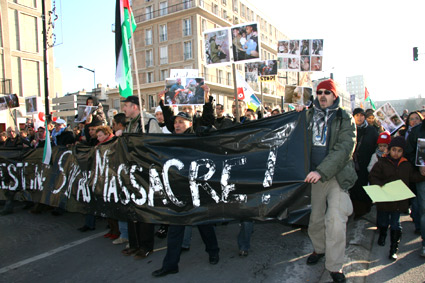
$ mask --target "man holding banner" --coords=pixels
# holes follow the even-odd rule
[[[308,232],[315,251],[307,258],[307,264],[311,265],[315,264],[326,255],[325,267],[330,271],[333,282],[346,282],[342,269],[344,260],[346,240],[346,227],[347,221],[353,210],[348,191],[354,184],[357,178],[352,159],[352,155],[356,140],[356,130],[353,118],[347,111],[340,107],[340,100],[334,81],[330,79],[321,82],[317,87],[317,96],[313,103],[313,107],[307,111],[308,140],[310,151],[310,172],[305,179],[305,182],[311,183],[311,211]],[[296,111],[302,111],[303,106],[297,106]]]

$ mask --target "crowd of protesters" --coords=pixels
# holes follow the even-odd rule
[[[304,111],[307,118],[311,169],[304,182],[312,184],[312,211],[308,230],[314,250],[307,260],[308,265],[316,264],[323,257],[334,282],[346,282],[342,267],[345,250],[346,225],[351,216],[354,221],[369,213],[373,204],[363,187],[372,184],[382,186],[392,181],[402,180],[417,197],[407,200],[381,203],[377,204],[376,226],[379,233],[378,245],[385,246],[387,234],[390,229],[390,242],[389,259],[396,260],[402,233],[400,214],[409,212],[415,225],[414,233],[422,236],[421,256],[425,258],[425,167],[417,166],[416,155],[418,138],[425,138],[424,110],[410,112],[406,110],[400,115],[406,124],[393,133],[387,132],[375,117],[373,109],[355,108],[351,114],[341,107],[337,87],[332,80],[325,80],[318,85],[312,107],[296,106],[296,112]],[[233,102],[231,114],[225,114],[223,105],[215,103],[208,86],[204,84],[205,104],[202,111],[195,111],[194,106],[184,105],[176,115],[172,107],[164,106],[164,92],[159,94],[159,104],[153,116],[143,110],[137,96],[131,96],[123,100],[123,112],[113,116],[112,127],[107,126],[106,117],[100,107],[71,130],[63,119],[58,119],[47,124],[51,145],[68,147],[80,143],[93,147],[118,138],[125,133],[200,134],[207,131],[218,130],[270,116],[278,115],[284,112],[280,109],[267,107],[263,110],[255,111],[248,109],[244,101]],[[109,232],[103,236],[112,239],[114,244],[127,244],[122,254],[140,259],[148,257],[153,251],[155,235],[161,238],[167,237],[167,252],[161,268],[153,272],[154,278],[179,272],[178,265],[181,252],[189,250],[192,231],[192,226],[161,225],[155,233],[153,224],[136,221],[120,221],[108,218]],[[44,148],[46,140],[46,129],[42,126],[37,129],[28,127],[18,133],[11,127],[0,134],[0,147]],[[219,249],[214,225],[197,225],[212,265],[219,262]],[[251,234],[254,228],[253,221],[240,221],[240,231],[236,237],[240,256],[245,257],[249,255]],[[5,215],[13,212],[14,193],[5,191],[6,202],[1,214]],[[85,215],[85,223],[79,230],[83,232],[94,230],[96,219],[95,215]],[[24,208],[32,208],[31,212],[36,214],[50,208],[44,205],[27,202]],[[95,98],[89,97],[85,103],[89,106],[100,106]],[[52,214],[60,215],[66,211],[60,206],[52,210]]]

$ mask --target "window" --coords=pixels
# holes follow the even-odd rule
[[[167,26],[166,24],[164,25],[160,25],[159,28],[159,34],[160,42],[166,41],[168,37],[167,34]]]
[[[241,4],[241,16],[244,17],[245,17],[245,5],[243,4]]]
[[[239,24],[239,21],[238,17],[234,16],[233,23],[235,24]]]
[[[204,1],[203,0],[199,0],[199,6],[203,8],[204,6]]]
[[[152,40],[152,29],[147,29],[145,32],[145,44],[147,45],[151,45],[153,43]]]
[[[247,6],[246,11],[246,16],[248,21],[251,21],[250,14],[251,16],[249,8]]]
[[[214,3],[213,10],[212,12],[217,15],[218,13],[218,6],[219,5],[215,4]]]
[[[157,106],[156,105],[156,104],[153,96],[151,95],[148,96],[149,106],[148,105],[149,109],[151,109]]]
[[[188,9],[191,8],[192,5],[191,0],[183,0],[183,3],[184,9]]]
[[[227,4],[227,0],[222,0],[222,4],[225,5]]]
[[[147,72],[146,82],[148,83],[152,83],[154,78],[153,77],[153,72]]]
[[[183,34],[184,36],[188,36],[192,34],[191,31],[191,20],[190,18],[188,19],[184,19],[183,22]]]
[[[219,84],[223,84],[224,79],[223,76],[223,70],[218,70],[218,82]]]
[[[113,99],[113,108],[118,110],[118,112],[122,112],[120,110],[120,99]]]
[[[166,1],[162,2],[161,1],[159,5],[160,11],[160,16],[163,16],[168,14],[168,2]]]
[[[227,10],[223,9],[222,9],[222,18],[226,20],[227,20]]]
[[[146,67],[152,66],[153,64],[153,51],[151,50],[147,50],[146,53]]]
[[[160,47],[160,64],[168,64],[168,48],[167,46],[164,46]]]
[[[205,19],[202,19],[201,24],[201,31],[204,32],[207,28],[207,24]]]
[[[229,72],[227,72],[227,79],[226,83],[227,85],[231,85],[231,80],[232,82],[231,78],[232,74]]]
[[[187,60],[192,58],[192,42],[190,41],[186,41],[188,42],[184,42],[184,60]]]
[[[18,12],[17,10],[9,9],[9,24],[10,40],[10,44],[11,50],[20,50],[19,43],[19,29],[18,16]]]
[[[31,96],[35,95],[37,96],[41,96],[40,75],[39,62],[37,61],[26,60],[22,60],[22,69],[23,77],[22,75],[23,85],[22,83],[23,89],[23,93],[27,96]]]
[[[39,49],[38,46],[38,39],[37,18],[32,16],[31,16],[21,13],[19,17],[20,25],[20,50],[30,52],[37,53]]]
[[[160,72],[160,80],[162,81],[166,80],[167,77],[168,79],[168,70],[166,69],[162,70]]]
[[[148,8],[147,6],[145,10],[146,12],[146,20],[149,20],[153,18],[153,10],[152,6],[148,6]]]

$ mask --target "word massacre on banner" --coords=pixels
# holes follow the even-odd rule
[[[52,161],[48,166],[41,163],[43,149],[22,150],[2,149],[0,157],[0,189],[23,194],[27,199],[55,206],[62,206],[69,211],[95,214],[124,220],[131,219],[152,223],[169,223],[186,225],[237,219],[274,220],[284,220],[290,223],[297,223],[308,218],[310,199],[309,186],[303,182],[309,167],[305,139],[305,113],[292,112],[266,118],[230,128],[211,132],[203,136],[189,135],[127,134],[95,147],[77,145],[70,148],[54,147]]]

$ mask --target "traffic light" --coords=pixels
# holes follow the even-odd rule
[[[414,61],[418,61],[418,47],[414,47],[413,50],[413,59]]]

